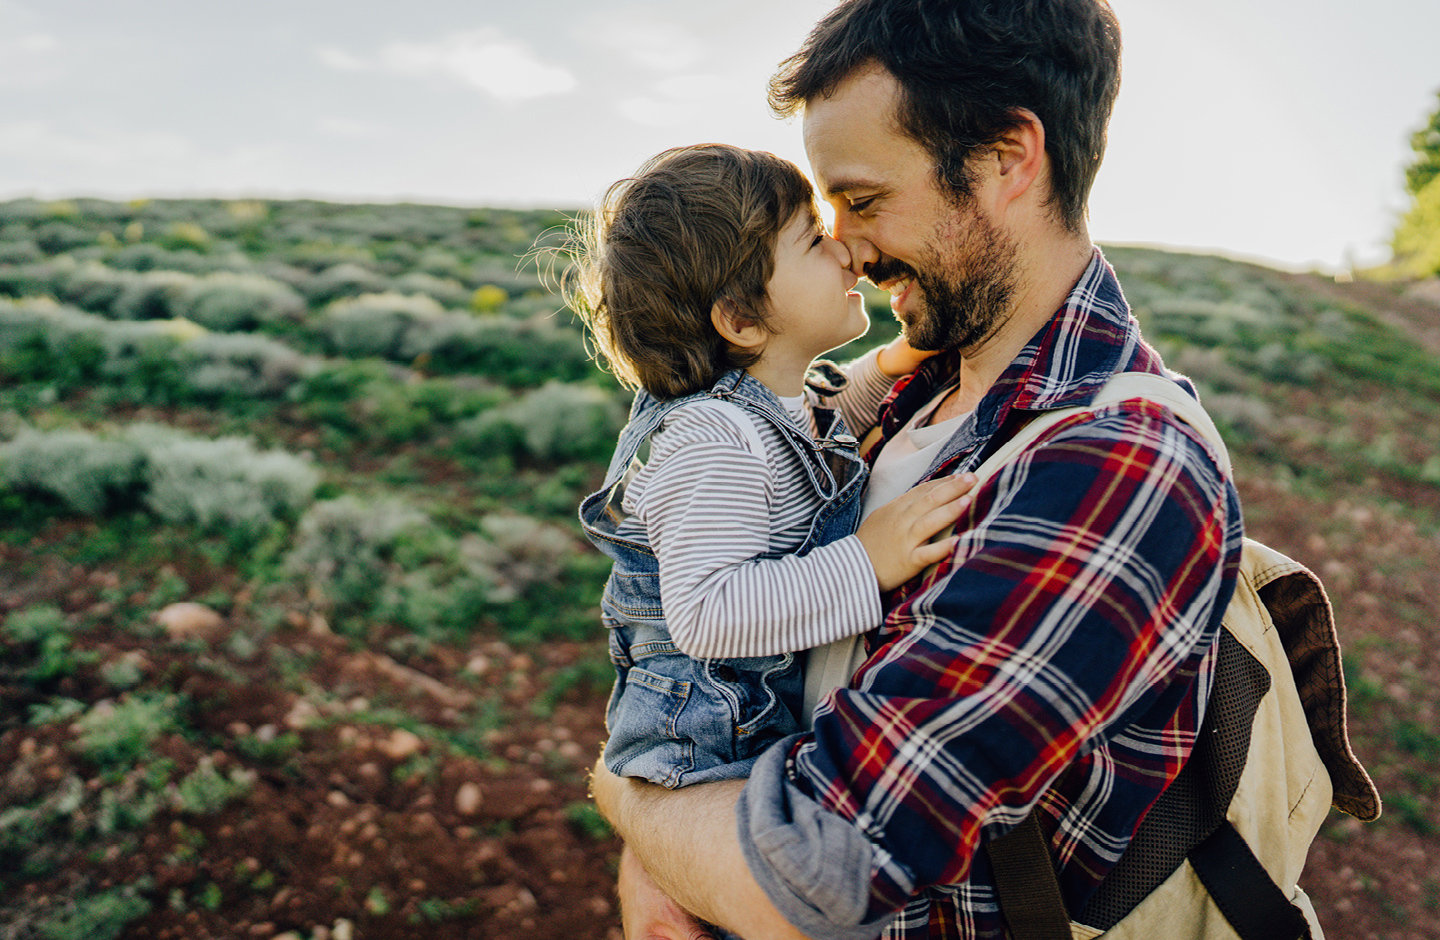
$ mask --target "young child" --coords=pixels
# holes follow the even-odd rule
[[[777,739],[800,729],[804,650],[873,629],[882,619],[880,596],[954,550],[955,537],[927,542],[964,510],[969,482],[951,479],[930,482],[879,508],[856,530],[866,472],[853,434],[867,431],[892,383],[926,358],[901,340],[871,352],[817,390],[806,378],[814,358],[863,334],[869,325],[846,248],[824,232],[807,178],[793,165],[771,154],[709,144],[666,151],[609,189],[585,240],[569,293],[601,352],[620,381],[639,390],[602,487],[583,502],[580,515],[588,537],[615,562],[601,604],[617,678],[607,711],[606,765],[617,775],[640,777],[670,787],[747,775],[756,757]]]

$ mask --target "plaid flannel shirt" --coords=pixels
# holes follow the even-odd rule
[[[869,657],[847,689],[837,690],[817,708],[812,732],[780,742],[757,766],[738,807],[741,842],[753,873],[789,920],[817,938],[963,938],[1004,936],[984,843],[1016,826],[1038,802],[1068,909],[1077,911],[1120,856],[1144,814],[1182,767],[1203,717],[1221,618],[1234,588],[1243,537],[1238,497],[1201,438],[1155,403],[1125,402],[1066,420],[975,492],[973,505],[956,526],[964,538],[953,558],[888,597],[884,624],[867,639]],[[946,446],[927,478],[973,469],[1035,412],[1087,404],[1111,375],[1121,371],[1165,372],[1159,356],[1142,341],[1113,272],[1098,251],[1060,310],[1024,349]],[[888,438],[944,386],[958,362],[951,354],[936,357],[891,394],[881,423]]]

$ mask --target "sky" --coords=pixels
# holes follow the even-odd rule
[[[806,167],[799,123],[776,121],[765,104],[765,81],[834,0],[576,0],[247,0],[246,4],[181,0],[0,0],[0,198],[213,196],[312,197],[341,201],[417,201],[464,205],[584,207],[651,155],[670,146],[714,140],[774,151]],[[1111,125],[1109,151],[1091,198],[1090,234],[1099,242],[1152,244],[1250,257],[1284,267],[1339,271],[1385,260],[1390,232],[1407,205],[1402,170],[1410,160],[1409,137],[1435,108],[1440,84],[1440,3],[1435,0],[1207,0],[1112,0],[1124,35],[1123,84]]]

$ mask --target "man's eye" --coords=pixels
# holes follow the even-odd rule
[[[871,197],[850,203],[849,212],[858,214],[862,213],[870,208],[876,197]]]

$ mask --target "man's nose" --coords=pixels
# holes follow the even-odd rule
[[[878,250],[871,242],[856,231],[853,226],[845,223],[842,213],[838,213],[834,228],[834,238],[844,245],[848,255],[848,268],[859,277],[863,276],[865,266],[879,260],[881,255]]]

